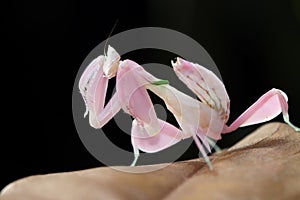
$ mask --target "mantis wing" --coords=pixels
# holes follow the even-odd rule
[[[220,79],[211,71],[205,68],[198,64],[192,63],[178,57],[177,60],[174,64],[172,61],[172,65],[176,74],[182,82],[186,84],[189,89],[192,90],[203,103],[209,106],[218,112],[220,116],[224,121],[226,123],[229,117],[229,111],[230,101],[226,90],[224,85]]]

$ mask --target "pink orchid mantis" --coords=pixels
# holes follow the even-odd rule
[[[131,135],[134,152],[134,160],[131,166],[135,165],[139,155],[139,150],[150,153],[157,152],[167,148],[186,138],[193,137],[194,140],[210,169],[213,168],[202,145],[203,144],[209,152],[210,150],[209,138],[217,140],[221,139],[221,133],[227,133],[233,131],[239,127],[267,121],[273,118],[283,112],[284,120],[295,129],[300,130],[289,122],[287,111],[287,97],[281,90],[273,89],[264,95],[235,121],[229,127],[225,124],[229,117],[229,98],[223,84],[212,72],[201,66],[178,58],[176,63],[172,63],[175,71],[178,76],[199,98],[201,102],[179,91],[175,88],[169,85],[167,81],[159,79],[155,77],[146,71],[138,64],[130,60],[120,61],[120,55],[109,45],[107,55],[100,56],[91,62],[84,72],[79,82],[80,91],[85,101],[86,109],[85,117],[89,112],[89,121],[91,126],[95,128],[101,128],[118,112],[122,109],[133,117]],[[147,92],[147,88],[164,100],[167,107],[174,115],[181,129],[179,129],[167,122],[161,120],[157,117],[150,98]],[[116,92],[105,107],[104,104],[108,82],[108,80],[116,75]]]
[[[210,151],[209,145],[205,139],[204,135],[197,130],[199,126],[199,117],[202,116],[200,121],[203,126],[208,126],[210,119],[210,108],[204,104],[180,92],[174,88],[168,85],[166,81],[158,79],[147,72],[139,65],[129,60],[119,61],[119,57],[115,51],[109,46],[107,56],[100,56],[91,62],[84,72],[79,82],[80,91],[85,101],[87,110],[85,116],[89,111],[89,120],[92,127],[96,128],[100,128],[104,125],[122,108],[127,113],[131,115],[135,118],[132,125],[132,141],[135,158],[132,165],[135,165],[139,154],[139,149],[149,153],[159,151],[173,145],[183,139],[193,136],[200,150],[207,160],[209,161],[199,139],[200,138],[205,145]],[[149,96],[146,89],[149,89],[165,100],[167,106],[173,113],[181,126],[183,131],[168,123],[157,118],[156,114]],[[108,79],[116,75],[116,92],[104,108],[104,101],[107,88]],[[116,67],[119,69],[103,70],[110,68],[106,66]],[[112,55],[116,58],[107,58]],[[183,112],[184,109],[189,112]],[[107,74],[109,71],[113,72]]]

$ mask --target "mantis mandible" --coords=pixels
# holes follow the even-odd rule
[[[131,140],[134,152],[134,160],[131,165],[135,165],[139,156],[139,150],[149,153],[157,152],[167,148],[186,138],[192,137],[208,165],[212,171],[213,167],[204,149],[204,147],[210,152],[210,138],[217,140],[221,140],[221,134],[225,134],[233,131],[240,127],[256,124],[268,121],[272,119],[281,113],[283,114],[284,121],[297,131],[300,130],[289,121],[287,95],[282,91],[278,89],[272,89],[262,96],[230,125],[226,125],[229,117],[229,109],[230,101],[224,85],[214,73],[200,65],[185,60],[177,57],[176,62],[171,63],[176,74],[183,83],[196,94],[200,101],[185,94],[170,85],[167,80],[162,80],[155,77],[146,71],[138,64],[130,60],[121,61],[118,53],[110,46],[108,46],[107,55],[102,55],[93,60],[84,71],[79,82],[79,88],[86,105],[85,117],[89,112],[89,121],[91,126],[95,128],[101,128],[118,112],[122,109],[134,118],[131,131]],[[168,109],[175,117],[180,127],[178,128],[169,123],[158,118],[155,111],[147,90],[151,91],[162,99],[163,99]],[[116,77],[116,91],[108,103],[104,106],[105,98],[109,79]]]

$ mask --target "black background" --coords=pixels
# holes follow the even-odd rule
[[[300,48],[300,3],[296,0],[269,0],[265,1],[255,0],[240,1],[236,0],[226,1],[168,1],[61,1],[19,2],[11,1],[2,7],[1,17],[3,21],[1,31],[4,40],[2,48],[4,48],[2,69],[2,116],[6,119],[2,121],[1,141],[0,189],[13,180],[30,175],[85,169],[102,165],[89,154],[82,144],[76,132],[72,115],[72,90],[77,71],[85,57],[94,47],[107,38],[117,19],[119,21],[113,33],[118,33],[133,28],[148,26],[164,27],[179,31],[198,41],[209,53],[219,68],[231,100],[231,122],[259,97],[273,87],[280,88],[288,94],[291,120],[300,127],[300,108],[299,82],[300,62],[299,56]],[[139,62],[157,62],[168,64],[171,58],[169,54],[152,50],[129,53],[126,57]],[[221,147],[228,147],[259,126],[253,126],[248,128],[243,128],[228,135],[219,143]],[[131,148],[130,139],[121,142]],[[189,152],[191,157],[196,157],[197,153]],[[118,132],[113,131],[115,139],[118,137]],[[283,121],[281,116],[274,121]]]

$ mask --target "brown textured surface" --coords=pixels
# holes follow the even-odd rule
[[[187,199],[300,199],[300,133],[292,130],[289,126],[279,123],[271,123],[263,126],[246,138],[228,150],[216,155],[211,156],[212,162],[214,166],[214,171],[209,171],[207,166],[200,159],[171,164],[167,167],[154,172],[141,174],[132,174],[120,172],[109,168],[98,168],[74,172],[34,176],[19,180],[11,184],[3,190],[0,196],[0,200],[58,200],[62,199],[71,200],[83,199],[87,200],[112,199],[128,199],[132,200],[137,199],[162,199],[166,200]]]

